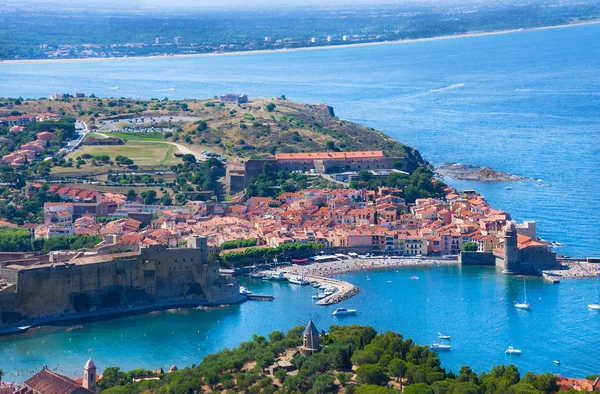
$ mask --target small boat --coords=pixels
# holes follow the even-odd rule
[[[522,355],[522,351],[511,346],[509,346],[505,353],[511,355]]]
[[[357,313],[357,310],[353,309],[342,308],[338,308],[331,314],[335,316],[353,315]]]
[[[272,280],[277,281],[286,281],[287,279],[284,274],[284,273],[279,271],[273,274],[272,275]]]
[[[596,287],[597,298],[597,302],[588,304],[588,309],[598,311],[600,311],[600,297],[598,293],[598,284]]]
[[[265,277],[265,274],[258,272],[254,273],[253,272],[250,276],[253,278],[258,278],[256,279],[263,278]]]
[[[519,309],[528,310],[531,308],[531,304],[527,302],[527,297],[526,288],[525,279],[523,279],[524,289],[524,301],[522,302],[515,301],[514,304],[515,308]]]
[[[439,343],[433,343],[430,347],[431,350],[442,351],[450,351],[451,349],[451,345]]]
[[[322,299],[328,296],[329,295],[323,292],[320,292],[312,296],[312,299]]]
[[[451,339],[451,336],[449,335],[445,335],[440,332],[438,332],[438,339],[447,339],[447,340]]]
[[[560,360],[554,360],[553,363],[557,365],[561,365],[561,364]]]
[[[301,276],[292,276],[288,278],[288,281],[293,284],[301,285],[301,286],[310,284],[308,283],[310,282],[303,277]]]
[[[310,283],[312,287],[318,288],[319,286],[320,288],[320,283],[316,281],[314,281]]]
[[[240,287],[239,293],[242,295],[249,295],[253,293],[246,288],[247,287],[241,286]]]
[[[505,187],[504,190],[512,190],[512,187]]]
[[[411,276],[411,278],[409,279],[414,280],[419,280],[419,277],[417,276]]]

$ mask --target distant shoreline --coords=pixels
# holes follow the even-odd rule
[[[53,63],[90,62],[115,61],[178,58],[210,57],[219,56],[230,56],[253,55],[319,50],[340,49],[355,47],[365,47],[383,45],[392,45],[441,40],[488,36],[542,30],[556,29],[600,23],[600,19],[583,21],[560,25],[544,26],[532,28],[509,29],[485,32],[474,32],[414,39],[343,44],[337,45],[329,45],[310,47],[311,46],[286,49],[260,50],[250,50],[220,53],[177,54],[169,54],[145,56],[120,57],[98,58],[76,58],[54,59],[26,59],[20,60],[16,59],[4,60],[0,60],[0,65],[8,64],[19,65],[42,63],[42,64]]]

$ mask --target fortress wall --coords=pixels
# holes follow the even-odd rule
[[[17,293],[0,295],[0,309],[3,318],[0,325],[18,321],[22,318],[30,319],[48,316],[107,308],[115,308],[187,299],[212,302],[230,301],[239,298],[239,286],[236,280],[226,280],[220,277],[217,264],[208,264],[208,250],[205,238],[199,238],[192,242],[193,247],[187,248],[170,249],[162,245],[155,245],[141,250],[139,254],[114,255],[112,260],[93,262],[93,258],[75,259],[70,262],[22,269],[0,268],[0,277],[11,277],[17,285]],[[7,321],[7,317],[20,317],[15,321]]]

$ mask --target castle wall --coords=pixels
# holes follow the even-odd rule
[[[481,252],[464,252],[464,251],[460,253],[459,260],[462,265],[483,266],[496,266],[496,258],[493,253]]]
[[[0,294],[0,325],[28,319],[72,313],[85,312],[107,308],[117,308],[183,300],[216,303],[234,300],[239,297],[239,286],[236,280],[221,278],[217,265],[208,263],[208,250],[206,239],[202,238],[190,243],[196,247],[170,249],[163,245],[154,245],[137,252],[75,259],[65,263],[51,264],[25,268],[0,268],[0,277],[17,284],[16,292],[8,294]]]

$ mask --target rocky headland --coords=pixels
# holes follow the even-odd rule
[[[534,180],[532,178],[514,175],[503,172],[487,167],[481,167],[467,164],[453,163],[445,163],[436,168],[436,172],[439,176],[461,180],[487,182],[513,182],[525,180]]]

